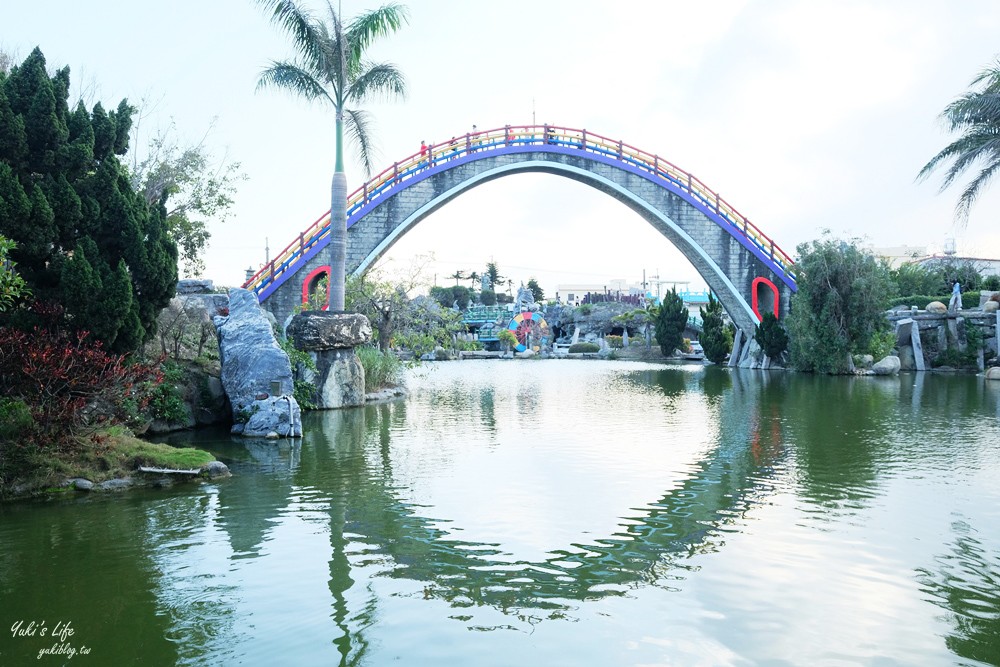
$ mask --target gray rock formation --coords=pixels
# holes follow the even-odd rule
[[[926,312],[936,314],[943,314],[948,312],[948,308],[943,302],[937,301],[933,301],[928,303],[926,307]]]
[[[330,409],[363,405],[365,401],[365,387],[364,370],[353,349],[371,340],[372,334],[371,325],[367,318],[359,314],[308,311],[294,316],[289,324],[287,333],[297,348],[308,352],[316,363],[317,371],[310,377],[303,377],[316,385],[315,403],[318,408]]]
[[[251,437],[297,437],[302,435],[300,407],[292,395],[273,396],[262,394],[263,398],[255,399],[242,411],[235,414],[231,433]]]
[[[277,343],[271,325],[263,313],[254,294],[241,288],[233,288],[229,294],[229,315],[216,317],[215,324],[218,332],[221,364],[221,382],[231,404],[234,422],[233,431],[247,436],[262,437],[273,430],[284,436],[302,436],[299,406],[292,396],[293,382],[291,366],[287,356]],[[279,391],[272,396],[272,386],[275,382]]]

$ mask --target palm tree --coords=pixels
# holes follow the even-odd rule
[[[387,4],[356,17],[346,26],[342,23],[339,11],[327,0],[325,22],[292,0],[254,0],[272,15],[272,20],[290,34],[297,56],[295,61],[274,61],[260,74],[257,89],[272,87],[284,88],[308,100],[329,104],[334,109],[336,134],[335,170],[331,186],[330,279],[329,308],[334,311],[344,310],[344,283],[346,263],[346,219],[347,185],[344,169],[343,150],[345,128],[356,147],[367,177],[371,175],[373,151],[369,115],[353,106],[375,99],[403,97],[407,91],[404,77],[394,64],[370,62],[364,58],[366,50],[378,39],[395,33],[408,18],[406,7],[396,4]]]
[[[466,277],[463,270],[456,270],[456,272],[446,277],[455,278],[456,288],[458,285],[459,281]]]
[[[971,90],[948,105],[940,116],[951,132],[961,132],[961,136],[933,157],[920,171],[917,179],[924,179],[943,162],[953,158],[954,161],[948,169],[940,191],[945,190],[954,180],[979,162],[981,170],[966,187],[955,206],[956,217],[963,225],[968,219],[970,210],[983,188],[1000,168],[1000,60],[980,73],[970,83]]]

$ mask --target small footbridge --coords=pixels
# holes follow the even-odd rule
[[[474,187],[505,176],[527,172],[550,173],[584,183],[628,206],[664,235],[689,259],[743,333],[750,334],[764,312],[787,313],[789,296],[796,290],[794,262],[775,242],[714,191],[691,174],[655,154],[587,130],[549,125],[507,126],[465,135],[423,149],[397,162],[350,194],[347,211],[347,271],[356,274],[363,273],[409,230],[444,204]],[[243,285],[256,293],[261,304],[282,322],[290,316],[328,272],[327,253],[322,252],[330,240],[329,213],[325,213]]]

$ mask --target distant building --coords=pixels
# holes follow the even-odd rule
[[[970,263],[976,267],[980,274],[984,276],[995,275],[1000,275],[1000,259],[959,256],[952,254],[934,254],[911,260],[912,263],[930,268],[943,263]]]
[[[905,263],[910,262],[928,255],[928,250],[926,246],[914,246],[902,245],[876,248],[871,249],[876,256],[886,259],[892,268],[896,268]]]

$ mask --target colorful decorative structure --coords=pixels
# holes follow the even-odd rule
[[[537,351],[543,346],[548,344],[551,336],[550,328],[540,313],[527,311],[516,314],[510,321],[507,328],[514,333],[518,341],[515,351],[520,352],[530,349]]]

